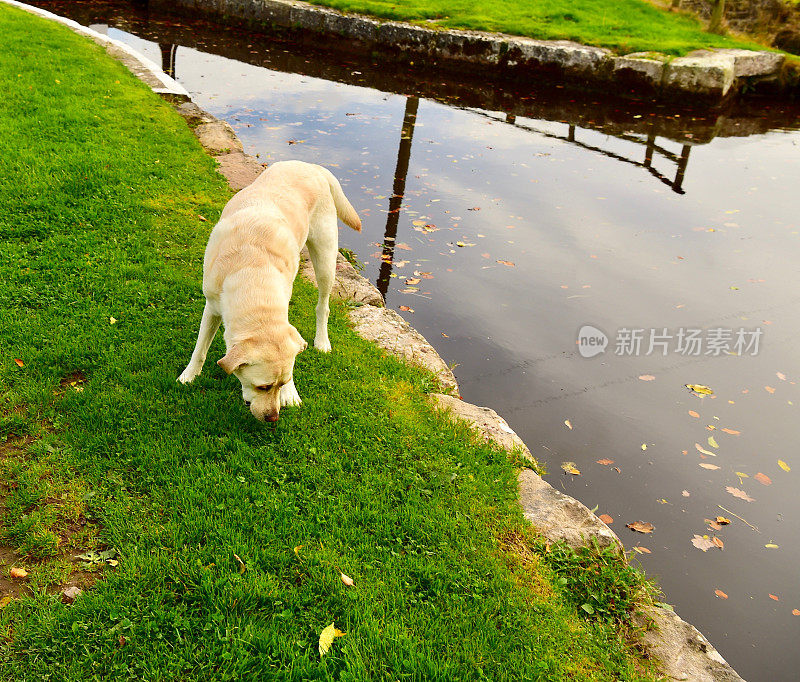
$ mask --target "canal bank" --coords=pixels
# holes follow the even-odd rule
[[[568,41],[545,41],[491,33],[427,27],[343,13],[295,0],[148,0],[154,8],[171,12],[178,7],[261,29],[278,27],[342,40],[351,49],[362,51],[387,50],[407,62],[422,61],[428,66],[454,70],[469,68],[475,77],[501,77],[527,81],[543,78],[559,81],[576,90],[613,90],[621,97],[689,102],[707,106],[718,106],[741,91],[762,93],[782,97],[794,97],[798,87],[798,71],[795,64],[787,64],[783,53],[734,49],[697,50],[684,57],[673,57],[655,52],[645,52],[617,55],[608,49],[582,45]]]

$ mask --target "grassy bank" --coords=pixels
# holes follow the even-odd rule
[[[0,557],[0,680],[176,679],[243,680],[267,679],[584,680],[650,679],[624,638],[627,610],[642,587],[641,578],[610,555],[577,557],[566,550],[549,551],[524,522],[516,505],[515,468],[506,455],[425,407],[433,379],[388,357],[351,333],[340,305],[331,315],[332,354],[305,351],[297,360],[296,380],[305,405],[284,410],[274,428],[254,422],[238,395],[238,382],[211,362],[191,387],[174,381],[191,353],[203,303],[199,285],[204,240],[230,193],[180,117],[103,52],[67,30],[0,4],[0,136],[7,151],[0,160],[0,508],[3,536]],[[314,288],[297,282],[291,319],[306,338],[312,338]],[[346,633],[321,658],[318,636],[331,623]],[[58,598],[62,585],[78,581],[86,590],[71,606]],[[11,568],[25,568],[28,577],[12,580]],[[223,355],[218,338],[209,358]]]
[[[735,38],[707,33],[699,20],[685,13],[669,12],[645,0],[576,0],[479,0],[471,2],[460,0],[310,0],[314,3],[343,11],[369,15],[384,19],[418,22],[428,26],[499,32],[545,40],[572,40],[583,44],[610,48],[622,54],[637,51],[658,51],[674,55],[682,55],[694,49],[713,47],[741,47],[763,49],[762,45]]]

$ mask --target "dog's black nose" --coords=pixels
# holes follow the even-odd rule
[[[264,417],[265,421],[270,422],[277,422],[279,418],[279,414],[269,414]]]

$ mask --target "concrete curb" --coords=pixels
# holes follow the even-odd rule
[[[678,617],[673,611],[659,607],[647,607],[637,617],[641,626],[648,629],[643,637],[650,654],[658,660],[664,673],[672,679],[702,682],[743,682],[741,678],[698,630]],[[337,269],[337,293],[344,299],[357,280],[359,296],[380,297],[380,306],[366,303],[350,312],[357,333],[401,358],[424,367],[437,374],[443,386],[458,394],[457,382],[451,371],[428,341],[396,313],[385,308],[379,292],[341,256]],[[622,543],[613,531],[579,501],[556,490],[530,469],[523,469],[519,475],[521,505],[526,518],[550,541],[564,541],[576,548],[595,542],[602,547],[613,546],[624,554]],[[219,172],[226,177],[232,189],[237,190],[251,183],[263,169],[263,165],[243,152],[241,142],[227,123],[219,121],[193,103],[184,101],[175,107],[202,142],[205,138],[209,143],[205,150],[220,162]],[[464,420],[483,438],[533,461],[530,451],[502,417],[489,408],[469,404],[452,395],[432,394],[435,408],[445,410],[454,418]],[[120,60],[138,77],[159,94],[189,96],[177,82],[174,89],[169,86],[170,77],[162,73],[151,61],[124,45],[124,49],[109,49],[109,54]],[[59,22],[103,45],[117,48],[122,44],[72,21],[12,0],[0,1]],[[406,337],[398,344],[398,331]],[[383,344],[382,335],[391,340]]]
[[[194,11],[246,23],[255,27],[275,26],[337,36],[364,44],[369,48],[377,47],[416,56],[426,62],[489,68],[492,73],[504,76],[530,78],[543,74],[552,76],[578,87],[613,88],[619,97],[654,96],[660,99],[688,99],[718,105],[747,81],[777,79],[785,61],[784,55],[766,51],[730,50],[699,51],[688,57],[674,59],[655,53],[637,53],[617,57],[608,49],[588,46],[564,40],[547,41],[502,34],[452,29],[434,29],[396,21],[384,21],[361,15],[343,13],[297,0],[150,0],[152,6],[174,11],[176,5]]]

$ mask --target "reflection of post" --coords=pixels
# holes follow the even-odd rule
[[[162,70],[170,76],[170,77],[175,78],[175,60],[177,45],[173,44],[169,44],[159,43],[159,47],[162,55]]]
[[[682,186],[689,157],[690,149],[690,145],[684,145],[681,152],[681,156],[678,162],[676,176],[672,186],[673,190],[677,192],[683,193]]]
[[[396,238],[402,201],[405,191],[406,178],[410,159],[412,140],[419,102],[419,97],[407,97],[393,185],[393,193],[389,202],[389,209],[385,231],[381,264],[377,283],[377,287],[386,300],[389,282],[392,269]]]
[[[652,132],[648,134],[644,164],[645,167],[651,167],[655,145],[656,135]]]
[[[516,121],[516,117],[515,115],[511,113],[507,113],[506,118],[506,123],[508,123],[512,125],[514,125]]]
[[[576,128],[575,125],[569,125],[568,129],[568,133],[567,140],[571,142],[575,142],[575,132]]]

